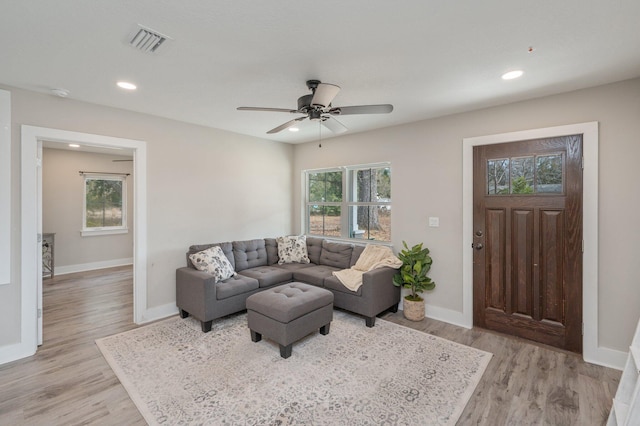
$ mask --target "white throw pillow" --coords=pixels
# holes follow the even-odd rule
[[[285,236],[276,238],[278,250],[279,264],[292,263],[310,263],[310,260],[308,256],[306,240],[306,236],[302,235],[303,236]]]
[[[206,250],[190,255],[189,258],[195,267],[196,269],[212,274],[215,278],[215,282],[218,282],[227,279],[236,275],[233,267],[219,246],[214,246]]]

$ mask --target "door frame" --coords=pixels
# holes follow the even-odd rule
[[[582,285],[583,323],[583,357],[585,361],[618,368],[621,361],[617,352],[599,346],[598,337],[598,164],[598,121],[575,124],[467,138],[463,138],[463,320],[466,327],[473,328],[473,253],[471,248],[473,227],[473,147],[475,146],[579,134],[583,134],[583,155],[584,159],[583,182],[583,281]]]
[[[36,352],[39,332],[37,310],[42,307],[37,305],[42,295],[42,277],[38,273],[38,260],[41,256],[37,234],[41,229],[41,216],[42,204],[41,189],[42,183],[38,176],[37,153],[43,141],[64,144],[73,143],[107,148],[132,150],[134,159],[134,205],[133,209],[134,235],[134,249],[133,298],[134,322],[140,324],[144,322],[147,305],[147,238],[146,142],[142,141],[25,125],[21,125],[21,306],[21,356],[17,358],[31,355]]]

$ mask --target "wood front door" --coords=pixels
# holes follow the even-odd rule
[[[474,325],[525,338],[575,352],[582,353],[582,134],[474,147],[474,214],[473,259]]]

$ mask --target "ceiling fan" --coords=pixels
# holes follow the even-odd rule
[[[318,80],[309,80],[305,83],[312,93],[298,98],[298,109],[273,108],[255,107],[238,107],[236,110],[249,111],[285,112],[287,113],[304,114],[304,116],[296,118],[285,123],[268,131],[267,134],[272,134],[277,133],[294,125],[298,122],[308,119],[321,122],[327,128],[333,132],[338,134],[349,130],[333,116],[342,115],[369,114],[385,114],[393,111],[393,105],[389,104],[373,105],[365,105],[338,107],[331,106],[331,103],[340,90],[340,86],[324,83]]]

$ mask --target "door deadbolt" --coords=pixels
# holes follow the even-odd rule
[[[475,235],[478,237],[482,237],[483,236],[483,232],[481,230],[477,230],[479,231],[476,231]]]

